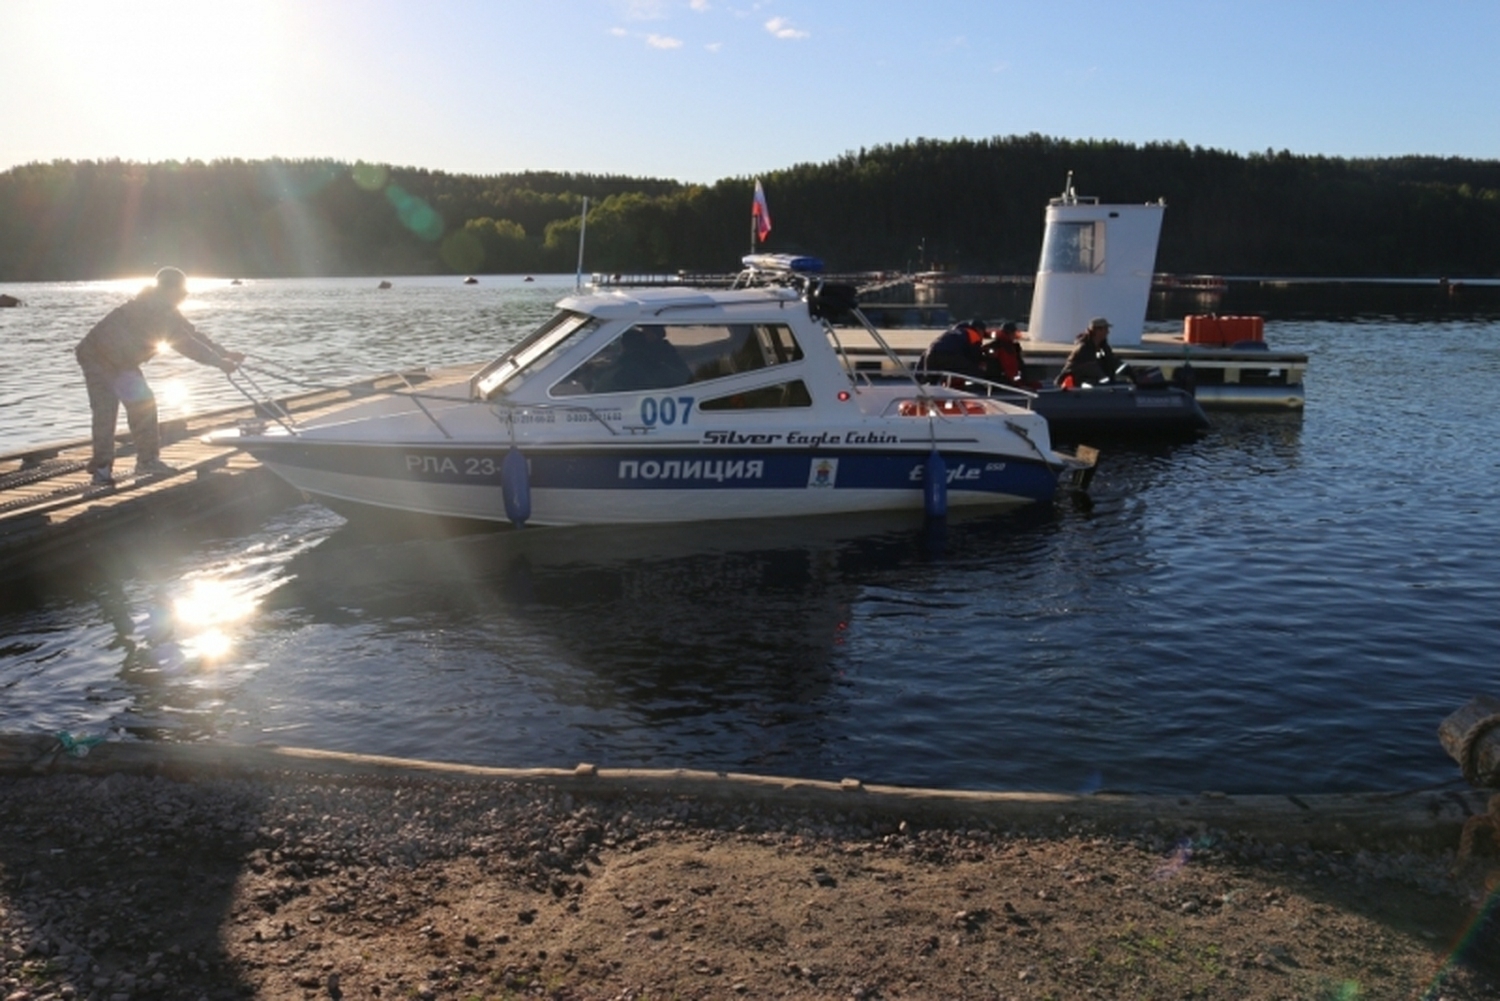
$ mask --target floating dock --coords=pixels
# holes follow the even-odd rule
[[[263,404],[243,405],[161,422],[162,460],[175,469],[172,474],[142,477],[120,476],[114,486],[93,486],[86,468],[91,446],[87,437],[0,454],[0,574],[10,575],[29,566],[50,565],[86,556],[105,534],[126,526],[175,525],[290,489],[237,447],[203,440],[213,431],[235,427],[245,421],[271,421],[278,409],[303,420],[333,412],[370,395],[422,384],[429,386],[468,377],[465,371],[411,372],[371,378],[334,388],[304,392]],[[135,458],[129,435],[119,435],[116,474],[129,469]]]
[[[1166,380],[1172,380],[1184,366],[1190,366],[1196,387],[1195,395],[1205,410],[1301,411],[1305,403],[1304,379],[1308,363],[1306,353],[1255,346],[1217,347],[1187,343],[1180,334],[1145,333],[1141,345],[1115,346],[1114,351],[1119,360],[1137,368],[1158,367]],[[839,337],[857,370],[888,373],[894,367],[868,334],[857,328],[840,328]],[[1060,371],[1072,346],[1022,341],[1029,378],[1049,385]],[[942,329],[930,328],[878,328],[881,336],[904,363],[912,366]]]

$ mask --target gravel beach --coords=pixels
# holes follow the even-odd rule
[[[1495,913],[1496,859],[1483,855],[1456,867],[1452,843],[1383,849],[1323,848],[1223,830],[1057,819],[1041,830],[992,820],[903,819],[899,811],[841,809],[837,798],[789,804],[769,796],[711,797],[666,790],[580,794],[575,783],[367,770],[349,774],[112,769],[96,761],[90,771],[11,769],[0,775],[0,998],[11,1001],[54,999],[407,998],[665,999],[670,998],[1387,998],[1471,1001],[1500,997],[1500,919]]]

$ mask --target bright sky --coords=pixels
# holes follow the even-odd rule
[[[1062,138],[1171,141],[1244,153],[1272,149],[1340,156],[1423,154],[1500,159],[1500,3],[1495,0],[911,0],[1,0],[0,167],[57,159],[335,158],[480,174],[540,169],[708,181],[830,159],[858,148],[922,138],[980,138],[1035,132]]]

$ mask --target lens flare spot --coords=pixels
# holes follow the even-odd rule
[[[357,186],[366,191],[377,191],[384,187],[388,179],[388,170],[383,166],[364,163],[357,163],[352,170],[352,179]]]
[[[192,402],[190,392],[185,382],[181,379],[173,378],[157,385],[156,393],[160,407],[164,410],[168,410],[180,413],[192,413]]]
[[[398,218],[402,224],[423,240],[434,241],[442,236],[444,229],[443,221],[436,211],[425,201],[406,192],[398,185],[393,183],[387,187],[385,193],[388,200],[396,210]]]

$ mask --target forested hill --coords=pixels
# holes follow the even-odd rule
[[[980,141],[918,141],[851,152],[828,163],[800,165],[761,176],[775,223],[766,250],[816,253],[837,270],[943,268],[981,273],[1030,274],[1038,258],[1044,208],[1073,170],[1079,193],[1125,203],[1165,199],[1168,207],[1157,265],[1161,271],[1318,276],[1500,276],[1500,162],[1420,157],[1355,160],[1268,153],[1248,156],[1181,145],[1059,140],[1029,135]],[[333,161],[228,161],[201,163],[59,162],[21,166],[0,174],[0,281],[96,278],[143,273],[170,262],[196,273],[244,277],[573,271],[582,199],[590,198],[585,268],[594,271],[732,270],[749,247],[752,178],[725,179],[708,186],[626,177],[543,172],[481,176]]]

